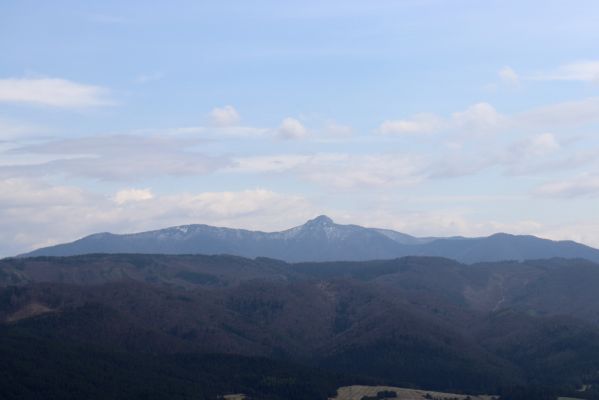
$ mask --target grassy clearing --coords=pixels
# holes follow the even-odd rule
[[[491,400],[495,398],[494,396],[484,395],[475,396],[431,391],[385,386],[361,386],[357,385],[353,386],[342,387],[338,389],[336,397],[330,400],[361,400],[364,396],[376,397],[378,392],[387,391],[396,393],[397,397],[389,399],[404,400],[427,400],[425,399],[446,400],[453,399],[464,400],[468,399],[475,400]]]

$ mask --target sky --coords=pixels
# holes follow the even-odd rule
[[[104,1],[100,2],[3,0],[0,4],[0,258],[99,232],[125,233],[195,223],[270,231],[289,228],[324,213],[338,222],[388,228],[419,236],[480,236],[501,232],[574,240],[599,248],[599,1],[443,1],[439,0],[355,1]]]

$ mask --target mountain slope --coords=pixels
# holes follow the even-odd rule
[[[553,257],[572,258],[584,258],[599,262],[599,250],[572,241],[553,241],[530,236],[499,234],[478,238],[418,238],[391,230],[361,227],[356,225],[339,225],[326,216],[319,216],[303,225],[280,232],[266,232],[214,227],[206,225],[188,225],[132,234],[121,234],[101,233],[88,236],[73,242],[35,250],[23,256],[65,256],[96,253],[194,254],[228,254],[246,257],[270,257],[290,262],[313,261],[334,261],[339,260],[354,261],[378,259],[388,259],[412,255],[445,257],[468,263],[491,261],[536,259]]]
[[[360,380],[271,359],[217,354],[147,354],[132,352],[121,352],[96,346],[92,343],[81,344],[62,339],[54,340],[45,338],[33,331],[26,331],[18,326],[0,326],[0,391],[2,400],[45,400],[49,399],[76,400],[82,399],[97,400],[111,399],[120,400],[141,399],[154,400],[214,400],[231,393],[245,393],[255,399],[276,400],[305,400],[326,399],[334,394],[337,388]]]
[[[599,261],[599,250],[571,241],[553,241],[529,235],[512,235],[504,233],[499,233],[483,238],[455,238],[439,239],[419,246],[418,252],[411,255],[421,255],[445,257],[468,263],[487,261],[520,260],[556,258],[583,258],[594,261]]]
[[[583,260],[556,259],[483,263],[469,265],[438,257],[406,257],[398,259],[358,262],[316,262],[291,264],[273,259],[261,258],[253,259],[224,255],[213,255],[93,254],[67,257],[46,257],[16,258],[0,260],[0,287],[20,287],[32,284],[52,284],[86,286],[102,285],[120,282],[147,284],[191,291],[202,289],[219,290],[228,288],[233,289],[255,282],[274,284],[288,284],[296,282],[321,282],[347,280],[368,283],[396,300],[414,302],[427,309],[438,308],[441,304],[451,320],[459,317],[451,313],[452,307],[460,309],[466,307],[479,312],[490,312],[510,308],[533,315],[569,315],[599,325],[599,296],[595,288],[599,286],[599,264]]]
[[[593,288],[599,285],[599,265],[581,260],[545,260],[464,265],[448,259],[417,257],[367,262],[287,263],[270,259],[246,259],[232,256],[120,255],[93,255],[70,257],[47,257],[0,260],[0,329],[22,338],[29,336],[46,342],[95,348],[132,355],[167,355],[219,353],[285,360],[392,384],[456,390],[489,391],[512,385],[550,385],[574,390],[584,384],[597,384],[599,365],[599,296]]]

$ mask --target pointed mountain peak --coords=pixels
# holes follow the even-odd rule
[[[333,220],[329,217],[325,215],[321,215],[317,217],[308,221],[307,221],[305,225],[314,226],[328,226],[333,225],[335,224]]]

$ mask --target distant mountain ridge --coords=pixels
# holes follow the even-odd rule
[[[449,258],[468,263],[508,260],[536,259],[557,257],[564,258],[582,258],[599,262],[599,250],[573,241],[554,241],[527,235],[514,235],[499,233],[487,237],[469,238],[458,237],[442,238],[420,238],[388,229],[367,228],[362,226],[337,224],[329,217],[322,215],[299,226],[279,232],[266,232],[217,227],[201,224],[185,225],[138,233],[126,234],[97,233],[72,242],[38,249],[22,255],[22,257],[45,256],[66,256],[97,253],[195,254],[228,254],[246,257],[268,257],[291,262],[324,261],[360,261],[378,259],[389,259],[407,256],[436,256]]]

